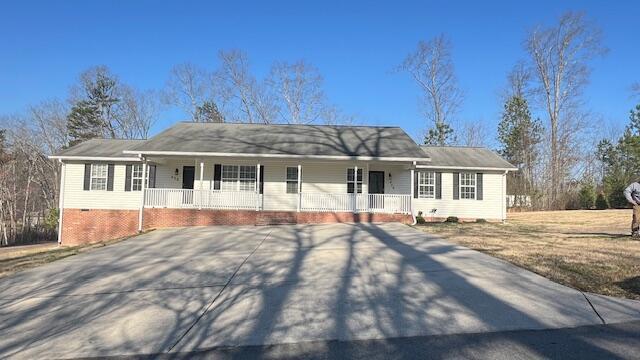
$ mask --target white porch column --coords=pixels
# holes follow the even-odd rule
[[[204,168],[204,164],[203,160],[200,160],[200,168],[199,187],[199,196],[198,194],[199,202],[198,200],[199,209],[202,209],[203,195],[203,191],[202,193],[203,187],[203,180]]]
[[[260,211],[260,176],[261,164],[257,162],[256,169],[256,179],[255,183],[256,197],[256,211]]]
[[[301,191],[302,181],[302,173],[301,175],[302,169],[302,165],[298,164],[297,178],[298,188],[297,211],[298,213],[299,211],[300,213],[302,204],[301,205],[302,199]]]
[[[411,190],[410,193],[411,193],[410,200],[410,211],[412,216],[414,212],[413,209],[415,186],[415,170],[412,168],[410,172],[410,178],[411,176],[410,183]]]
[[[363,195],[365,196],[366,200],[366,212],[371,212],[370,203],[371,203],[371,199],[369,195],[369,185],[370,187],[369,180],[369,164],[367,161],[366,166],[366,172],[367,173],[363,172],[363,184],[366,176],[366,188],[367,190],[365,194],[364,189],[364,185],[363,188]],[[383,178],[383,183],[385,180],[383,176]]]
[[[147,167],[147,162],[146,158],[143,158],[142,171],[142,184],[141,189],[142,193],[141,198],[141,203],[140,205],[138,221],[139,221],[138,227],[138,231],[142,233],[143,227],[143,215],[145,203],[146,195],[146,189]]]
[[[354,189],[353,204],[354,202],[353,212],[356,213],[358,212],[358,200],[357,202],[358,196],[358,186],[357,188],[358,182],[357,178],[358,176],[358,167],[356,164],[354,167]],[[364,173],[363,176],[364,178]]]
[[[62,232],[64,201],[64,195],[65,173],[65,163],[60,160],[61,168],[60,184],[59,199],[59,213],[58,236],[58,244],[60,245],[62,242]]]

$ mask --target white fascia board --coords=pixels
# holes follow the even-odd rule
[[[514,167],[511,168],[497,167],[476,167],[454,166],[446,166],[424,165],[417,165],[416,168],[419,169],[435,169],[458,170],[475,170],[498,171],[515,171],[518,169]]]
[[[318,159],[341,160],[366,161],[403,161],[412,162],[414,161],[427,162],[431,160],[427,158],[395,157],[383,157],[361,156],[310,155],[280,154],[258,154],[236,153],[193,152],[165,151],[142,151],[126,150],[122,153],[129,154],[134,154],[140,156],[148,155],[167,156],[184,156],[207,157],[237,157],[260,158],[282,158],[305,159]]]
[[[113,161],[134,162],[138,162],[142,160],[138,157],[102,157],[80,156],[63,156],[65,155],[59,156],[54,155],[47,157],[50,159],[57,159],[63,161],[67,160],[88,161]]]

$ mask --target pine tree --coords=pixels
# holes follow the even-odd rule
[[[118,96],[118,83],[114,76],[112,76],[106,67],[98,67],[85,72],[81,76],[83,97],[74,104],[67,118],[67,126],[71,140],[71,144],[78,143],[91,138],[100,137],[118,138],[118,116],[116,106],[120,100]]]
[[[510,173],[510,194],[517,195],[525,195],[532,196],[534,188],[533,169],[538,159],[538,152],[537,147],[542,140],[543,128],[539,119],[533,121],[529,108],[527,100],[518,96],[512,96],[505,103],[501,121],[498,127],[498,139],[502,145],[500,151],[501,155],[508,161],[518,168],[518,172]]]
[[[218,108],[215,102],[211,101],[206,101],[201,105],[197,107],[194,122],[199,122],[224,123],[225,121],[224,117]]]
[[[444,146],[452,144],[457,140],[454,135],[454,131],[448,124],[440,122],[436,124],[434,128],[429,129],[427,134],[425,135],[424,142],[425,145],[440,146]]]
[[[623,134],[615,145],[610,141],[606,139],[602,140],[597,146],[596,155],[602,164],[602,175],[603,189],[610,206],[614,208],[628,207],[629,205],[623,195],[623,190],[633,181],[637,181],[640,174],[640,104],[630,111],[629,123]]]

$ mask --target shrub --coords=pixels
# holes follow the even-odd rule
[[[52,208],[54,209],[50,209],[45,219],[44,224],[46,228],[53,231],[57,230],[58,226],[59,212],[58,208]]]
[[[482,218],[478,218],[477,220],[476,218],[476,223],[487,223],[487,220]]]
[[[416,223],[419,224],[425,224],[426,222],[426,221],[423,216],[418,215],[417,217],[416,215]]]
[[[458,223],[459,221],[458,217],[454,216],[450,216],[446,218],[445,222],[450,223]]]
[[[597,196],[595,203],[596,209],[601,210],[607,209],[609,208],[609,204],[606,198],[604,193],[600,192]]]
[[[589,209],[593,208],[596,198],[595,186],[591,183],[583,183],[578,195],[579,199],[580,209]]]

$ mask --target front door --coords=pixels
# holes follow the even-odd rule
[[[195,166],[183,166],[182,189],[194,189],[195,171]],[[193,191],[185,191],[183,194],[183,204],[193,204]]]
[[[369,174],[369,193],[374,194],[384,194],[384,172],[382,171],[370,171]]]
[[[369,194],[384,194],[384,171],[369,171],[369,177],[368,190]],[[369,195],[369,208],[374,209],[384,209],[384,196]]]

